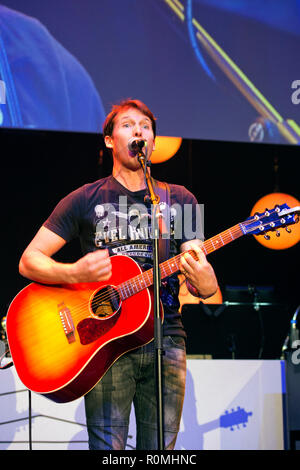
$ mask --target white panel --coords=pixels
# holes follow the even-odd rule
[[[225,449],[284,449],[283,430],[282,391],[282,361],[270,361],[210,360],[188,359],[186,393],[180,430],[176,446],[176,450]],[[32,448],[37,450],[56,449],[87,449],[87,434],[83,398],[67,404],[57,404],[39,395],[32,393]],[[0,450],[29,449],[28,401],[29,394],[18,378],[14,368],[0,371]],[[132,411],[127,449],[133,449],[135,445],[135,419]]]

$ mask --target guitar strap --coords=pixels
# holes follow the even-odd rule
[[[169,259],[170,241],[170,230],[168,229],[170,222],[170,187],[167,182],[162,182],[152,179],[155,192],[160,198],[160,203],[166,203],[166,210],[164,210],[164,217],[159,217],[159,230],[161,235],[159,245],[159,263],[163,262]]]

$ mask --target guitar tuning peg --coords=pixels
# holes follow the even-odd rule
[[[285,230],[288,232],[286,233],[291,233],[292,231],[289,227],[285,227]]]
[[[270,240],[270,235],[266,234],[265,233],[264,237],[266,240]]]
[[[280,237],[280,233],[277,229],[276,234],[277,235],[275,236]]]

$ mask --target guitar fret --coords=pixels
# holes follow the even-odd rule
[[[231,230],[228,230],[228,232],[231,236],[232,240],[234,240],[234,238],[231,232]]]
[[[218,236],[217,240],[216,241],[217,248],[219,248],[219,245],[217,244],[222,243],[223,246],[224,244],[223,240],[221,236],[222,235]]]
[[[123,285],[123,286],[125,293],[125,298],[129,297],[130,295],[130,291],[128,296],[127,293],[128,295],[128,282],[126,281]]]
[[[152,270],[149,270],[144,273],[145,277],[147,276],[148,279],[146,283],[146,287],[150,286],[152,283],[153,277]]]
[[[124,294],[124,291],[123,286],[122,284],[118,286],[118,292],[120,296],[120,297],[123,301],[126,297]]]
[[[131,295],[129,290],[127,280],[126,282],[122,284],[122,300],[128,299],[127,298]]]
[[[162,278],[166,277],[175,272],[179,270],[179,265],[178,260],[179,262],[180,255],[178,255],[176,256],[170,260],[168,260],[163,263],[162,262],[161,268],[163,268],[162,273]]]
[[[163,278],[167,276],[168,276],[168,272],[169,272],[168,268],[169,268],[168,264],[163,263],[160,265],[161,273],[161,277]]]
[[[138,284],[137,286],[136,278],[133,278],[130,282],[130,283],[128,287],[129,293],[130,291],[132,295],[139,291]]]
[[[205,243],[206,242],[204,242],[201,248],[205,254],[206,256],[208,254],[207,247],[206,249]]]

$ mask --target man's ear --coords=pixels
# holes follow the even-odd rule
[[[106,135],[104,139],[106,147],[112,149],[113,147],[113,141],[111,136],[107,135]]]

